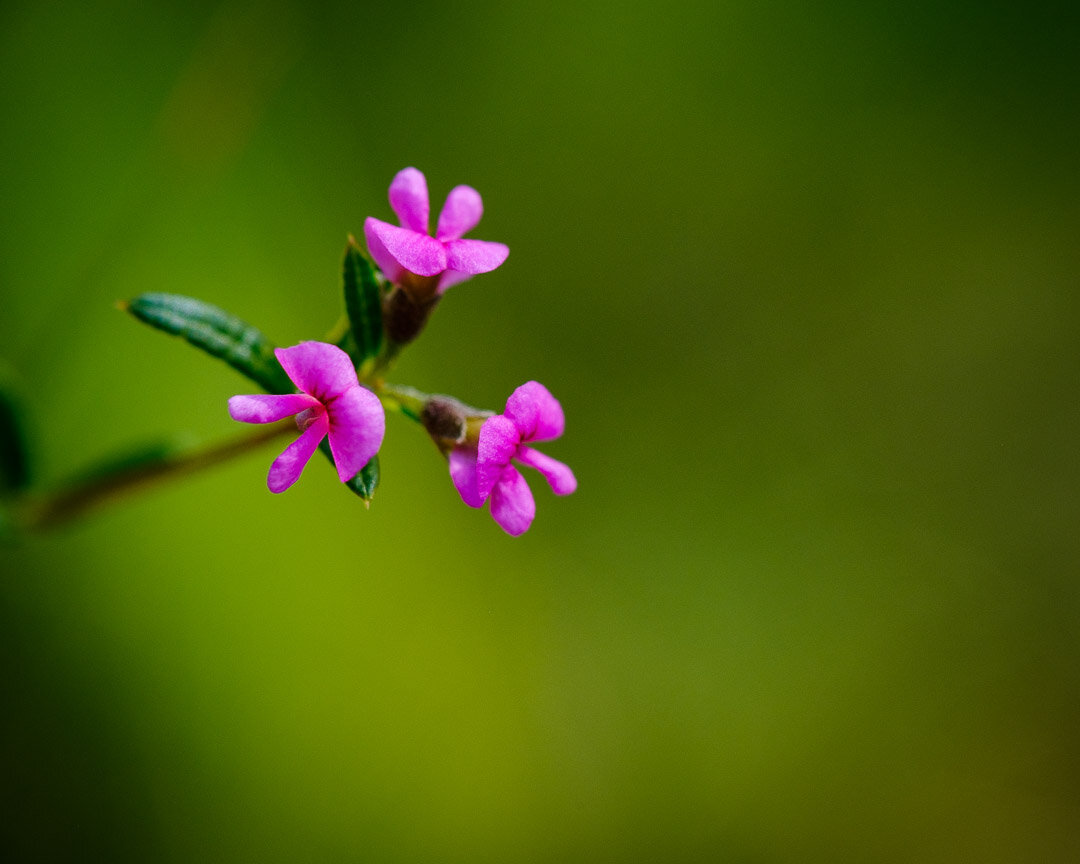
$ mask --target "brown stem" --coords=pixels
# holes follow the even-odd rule
[[[185,454],[165,456],[153,461],[139,464],[84,481],[28,501],[21,522],[27,529],[49,529],[70,521],[107,502],[118,499],[166,480],[192,474],[222,463],[284,435],[297,432],[295,423],[290,420],[270,425],[254,433]]]

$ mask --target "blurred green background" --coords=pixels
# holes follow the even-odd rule
[[[391,219],[385,187],[406,164],[426,172],[436,213],[453,184],[475,185],[487,208],[475,237],[506,242],[512,254],[502,269],[454,288],[393,379],[496,409],[526,379],[541,379],[566,407],[567,436],[543,449],[575,468],[580,491],[558,500],[533,476],[539,516],[518,541],[460,502],[438,455],[414,423],[389,417],[380,492],[367,512],[317,456],[300,482],[279,498],[264,488],[275,447],[0,550],[0,818],[10,859],[265,862],[1048,862],[1080,859],[1080,459],[1080,213],[1077,30],[1066,5],[698,2],[544,3],[6,2],[0,8],[0,350],[27,400],[37,480],[47,487],[107,454],[166,437],[207,443],[236,433],[224,402],[252,386],[227,367],[116,312],[114,302],[149,289],[197,295],[252,321],[281,345],[321,336],[341,312],[339,269],[345,238],[370,215]]]

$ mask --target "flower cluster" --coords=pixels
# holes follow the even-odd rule
[[[468,186],[456,186],[449,194],[438,220],[435,236],[429,233],[429,201],[425,176],[413,167],[398,172],[389,188],[389,203],[399,218],[400,227],[369,217],[363,226],[369,252],[390,288],[372,288],[386,342],[378,353],[357,357],[355,342],[305,342],[273,353],[298,393],[237,396],[228,400],[230,417],[245,423],[270,423],[293,416],[300,434],[272,463],[266,483],[277,494],[293,485],[325,437],[341,482],[349,483],[375,458],[385,432],[384,405],[391,405],[420,420],[448,459],[451,480],[465,503],[477,509],[489,501],[492,518],[511,536],[527,531],[535,516],[535,501],[525,479],[512,462],[538,469],[557,495],[571,494],[577,482],[570,468],[528,445],[561,437],[565,423],[562,407],[544,386],[533,380],[515,389],[501,415],[469,409],[450,397],[430,397],[386,384],[382,376],[401,346],[416,336],[439,298],[451,286],[501,266],[510,252],[504,244],[463,238],[479,221],[484,210],[479,192]]]
[[[439,294],[474,275],[492,271],[505,261],[509,253],[508,247],[501,243],[461,238],[478,224],[483,212],[481,195],[471,187],[461,184],[450,191],[439,217],[435,237],[430,236],[429,225],[430,206],[425,176],[418,170],[409,166],[396,175],[389,188],[389,201],[401,224],[396,226],[371,217],[365,220],[364,230],[370,254],[390,282],[418,290],[425,280],[433,280],[429,288]]]
[[[516,536],[528,530],[535,515],[535,501],[523,476],[511,462],[513,460],[538,470],[557,495],[568,495],[576,490],[576,479],[568,466],[530,447],[526,443],[552,440],[562,436],[565,424],[564,414],[560,404],[543,385],[531,380],[516,389],[507,401],[504,413],[490,417],[483,423],[476,444],[464,443],[454,448],[449,455],[451,477],[463,501],[471,507],[480,508],[489,500],[492,518],[509,534]]]
[[[271,492],[280,493],[294,484],[322,440],[327,436],[340,480],[348,483],[379,450],[384,436],[385,416],[378,396],[360,385],[350,357],[341,348],[321,342],[305,342],[293,347],[275,350],[275,355],[288,376],[301,392],[293,395],[238,395],[229,399],[228,410],[234,420],[250,423],[271,423],[294,415],[301,434],[270,466],[267,483]]]

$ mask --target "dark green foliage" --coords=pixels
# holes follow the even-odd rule
[[[382,291],[377,273],[373,265],[358,246],[354,238],[350,236],[344,258],[344,295],[346,309],[350,323],[350,330],[343,344],[357,367],[361,367],[365,362],[377,356],[383,344]]]
[[[168,333],[181,336],[193,345],[224,361],[271,393],[283,394],[295,392],[295,388],[273,354],[274,345],[256,328],[215,306],[187,296],[159,293],[147,293],[134,298],[124,308],[141,321]]]
[[[24,430],[21,423],[19,405],[14,396],[5,388],[0,385],[0,494],[18,491],[29,485],[30,475],[29,461]]]

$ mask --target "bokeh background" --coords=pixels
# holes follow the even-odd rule
[[[281,345],[321,336],[340,314],[340,253],[368,215],[391,219],[385,187],[406,164],[426,171],[436,212],[451,186],[468,182],[483,193],[487,213],[473,236],[507,242],[512,254],[502,269],[453,289],[421,340],[402,359],[393,380],[497,409],[527,379],[541,379],[565,405],[568,434],[544,449],[574,467],[580,491],[558,500],[533,476],[539,516],[517,541],[458,499],[439,456],[414,423],[389,417],[380,492],[367,512],[318,457],[287,495],[271,496],[263,483],[275,447],[0,549],[0,843],[16,860],[290,862],[1043,862],[1080,860],[1080,461],[1078,32],[1065,4],[550,1],[542,4],[5,1],[0,10],[0,353],[26,402],[37,484],[46,489],[102,457],[161,439],[201,444],[235,434],[225,399],[252,387],[230,369],[116,311],[114,302],[149,289],[197,295],[254,322]]]

